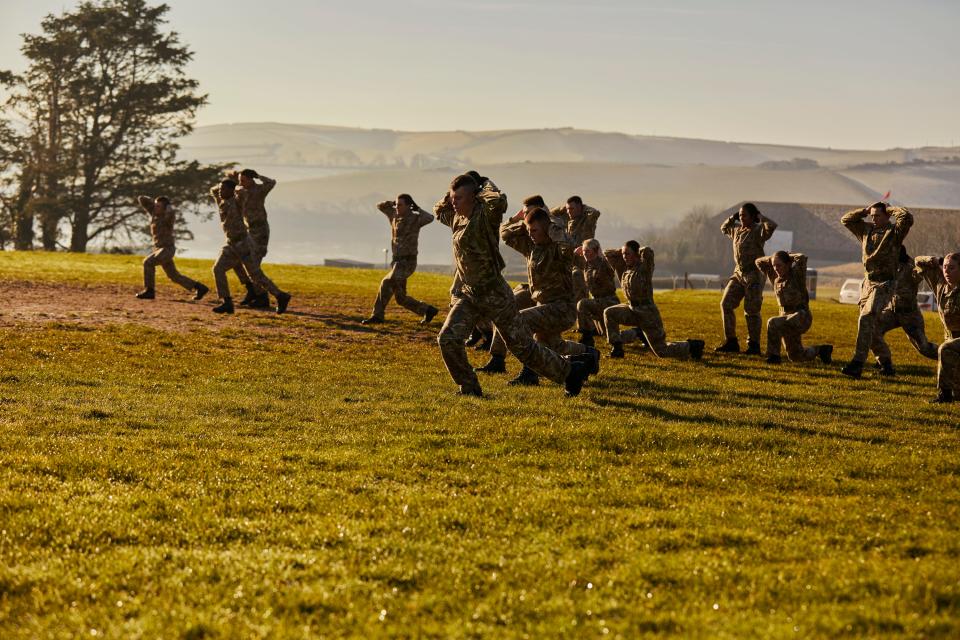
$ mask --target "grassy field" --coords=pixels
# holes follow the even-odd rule
[[[169,331],[131,322],[3,321],[24,281],[59,283],[103,296],[112,285],[126,300],[139,284],[138,258],[0,253],[0,638],[170,638],[393,636],[478,637],[759,637],[888,636],[957,638],[960,632],[960,406],[930,407],[935,363],[919,359],[900,334],[890,337],[900,376],[846,381],[834,365],[766,365],[758,358],[707,356],[702,364],[661,361],[629,348],[625,361],[603,360],[601,372],[577,399],[565,399],[557,386],[510,389],[502,376],[484,379],[485,399],[459,399],[439,357],[432,329],[393,306],[379,332],[363,327],[381,272],[269,266],[270,277],[296,294],[289,317],[240,311],[235,317],[214,317],[206,301],[191,312],[200,320]],[[719,295],[710,291],[657,294],[670,337],[719,341]],[[834,342],[839,362],[850,356],[857,310],[821,300],[809,340]],[[409,291],[437,304],[445,302],[449,279],[417,274]],[[182,271],[210,283],[209,262],[183,260]],[[161,297],[184,297],[159,275]],[[928,315],[928,336],[941,337],[940,323]]]

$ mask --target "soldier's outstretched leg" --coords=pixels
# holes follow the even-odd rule
[[[861,286],[860,311],[855,351],[851,361],[840,370],[844,375],[856,379],[861,377],[864,363],[875,334],[878,317],[889,303],[892,292],[892,283],[872,283],[865,280]]]
[[[459,394],[481,396],[482,392],[478,379],[470,364],[466,354],[465,339],[481,317],[481,312],[474,303],[462,298],[453,298],[451,306],[437,339],[444,363],[453,380],[459,387]]]
[[[215,281],[218,296],[221,300],[221,304],[213,308],[214,313],[224,313],[231,314],[235,311],[229,288],[227,276],[227,272],[242,262],[237,250],[233,245],[228,244],[222,247],[220,254],[212,269]]]
[[[746,295],[746,288],[738,276],[733,276],[727,281],[721,300],[722,321],[725,339],[724,343],[717,347],[714,351],[724,353],[738,353],[740,349],[736,331],[736,322],[734,312]]]
[[[195,291],[194,300],[201,300],[209,290],[207,286],[184,275],[178,272],[172,256],[168,259],[164,260],[160,264],[168,278],[185,289]]]
[[[415,272],[416,266],[416,262],[405,262],[402,264],[398,262],[394,270],[394,274],[393,293],[398,304],[404,308],[418,315],[422,316],[421,324],[427,324],[438,314],[438,309],[435,307],[412,297],[407,294],[407,279]]]
[[[146,256],[143,262],[143,276],[144,290],[136,294],[137,299],[154,299],[155,295],[156,267],[158,263],[158,257],[163,249],[159,249]]]
[[[925,326],[922,312],[916,310],[908,314],[904,314],[899,318],[899,322],[911,343],[918,352],[924,357],[935,361],[938,357],[938,344],[930,342],[925,333]]]
[[[691,341],[677,342],[666,342],[666,335],[658,308],[654,304],[635,308],[637,328],[644,334],[652,352],[659,358],[687,359],[691,354]]]

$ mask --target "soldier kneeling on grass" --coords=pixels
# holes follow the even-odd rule
[[[809,305],[809,294],[806,283],[807,267],[807,256],[801,253],[789,253],[785,251],[779,251],[772,256],[762,257],[755,261],[756,266],[769,280],[774,290],[779,306],[780,314],[769,319],[767,325],[767,364],[781,364],[781,341],[786,347],[788,358],[795,362],[804,362],[819,357],[823,363],[828,364],[832,361],[833,346],[828,344],[808,347],[803,347],[801,336],[809,330],[813,320]]]
[[[934,292],[939,310],[939,314],[945,330],[945,338],[938,351],[937,394],[931,403],[951,403],[960,389],[960,253],[955,252],[940,258],[929,256],[915,258],[915,263]]]
[[[174,233],[176,214],[167,197],[161,196],[154,199],[147,196],[139,196],[137,201],[150,218],[150,229],[153,242],[153,251],[143,260],[143,272],[144,290],[135,295],[140,299],[155,299],[155,272],[158,265],[162,268],[170,280],[188,290],[195,291],[194,300],[201,300],[210,288],[179,273],[174,262],[176,251]]]

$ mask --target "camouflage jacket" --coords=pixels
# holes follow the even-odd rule
[[[864,219],[870,213],[868,209],[853,210],[845,214],[841,219],[841,223],[860,241],[862,248],[862,258],[866,278],[872,282],[887,282],[895,279],[898,271],[900,247],[913,223],[913,215],[903,207],[890,208],[891,221],[886,225],[879,227]]]
[[[626,297],[629,304],[634,307],[653,304],[653,292],[652,277],[655,267],[653,250],[648,247],[641,247],[639,253],[639,264],[633,268],[628,268],[619,249],[612,249],[604,251],[604,257],[619,277]]]
[[[946,332],[953,337],[960,337],[960,286],[952,286],[948,285],[943,275],[940,258],[932,256],[923,256],[915,258],[915,264],[921,271],[925,280],[933,290],[939,308],[938,311]]]
[[[220,194],[220,185],[211,188],[210,193],[216,202],[218,207],[221,225],[228,242],[231,243],[242,242],[248,235],[248,230],[245,224],[239,202],[235,196],[228,199],[223,198]]]
[[[383,201],[376,206],[390,221],[392,233],[391,250],[393,260],[409,258],[416,258],[418,254],[418,244],[420,228],[435,221],[433,215],[422,210],[405,215],[398,215],[394,201]]]
[[[532,299],[539,304],[562,302],[574,303],[572,272],[574,255],[572,247],[568,243],[551,240],[548,244],[537,245],[530,238],[523,221],[503,223],[500,228],[500,236],[506,244],[526,257],[528,278]]]
[[[890,306],[898,313],[909,313],[919,309],[917,297],[920,283],[923,282],[923,272],[912,262],[899,263],[897,274],[894,285],[894,292]]]
[[[260,176],[261,183],[256,183],[251,187],[247,188],[242,186],[237,187],[235,197],[238,199],[245,222],[250,229],[268,225],[267,214],[265,208],[265,200],[267,196],[277,184],[276,180]]]
[[[595,299],[616,296],[617,284],[614,271],[607,260],[603,256],[597,255],[592,262],[582,261],[584,275],[589,293]]]
[[[146,196],[139,196],[138,201],[143,210],[147,213],[150,218],[150,230],[154,248],[158,249],[175,247],[174,229],[176,218],[176,213],[169,205],[164,213],[159,216],[154,215],[154,199]]]
[[[506,283],[501,274],[505,264],[499,250],[499,227],[507,208],[507,197],[488,179],[477,195],[473,212],[469,218],[457,214],[447,197],[440,201],[434,207],[436,219],[452,229],[454,259],[456,270],[455,281],[460,281],[460,292],[466,296],[480,295]]]
[[[601,212],[589,206],[583,205],[583,213],[579,218],[573,219],[567,214],[565,206],[556,207],[550,211],[551,215],[557,220],[562,220],[566,227],[566,231],[569,238],[569,242],[575,246],[581,245],[584,241],[595,237],[598,218],[600,217]]]
[[[773,256],[761,257],[755,261],[756,266],[769,280],[774,290],[780,309],[781,315],[803,311],[809,311],[809,294],[807,286],[807,256],[801,253],[790,253],[791,262],[789,274],[784,278],[778,276],[773,267]]]
[[[756,260],[764,255],[764,246],[766,241],[770,239],[778,224],[761,214],[749,229],[737,223],[737,215],[730,216],[721,226],[721,232],[731,238],[732,242],[735,266],[735,273],[746,275],[757,271]]]

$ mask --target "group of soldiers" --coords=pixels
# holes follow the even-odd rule
[[[625,357],[624,345],[639,340],[656,357],[701,360],[705,345],[699,338],[669,343],[653,294],[654,250],[631,240],[618,249],[603,250],[595,237],[600,212],[572,195],[563,206],[550,209],[539,194],[524,199],[522,209],[506,220],[507,198],[491,180],[474,171],[456,177],[431,213],[419,207],[408,193],[377,205],[391,226],[392,265],[380,286],[372,313],[362,324],[382,324],[391,297],[429,324],[440,310],[407,294],[407,281],[416,270],[420,229],[436,219],[452,231],[455,272],[450,307],[438,337],[441,356],[461,395],[483,396],[478,374],[505,373],[508,351],[523,365],[509,385],[537,385],[542,376],[563,386],[566,394],[574,397],[601,366],[594,338],[605,334],[611,359]],[[902,243],[914,220],[909,211],[880,202],[845,214],[840,222],[861,242],[865,277],[862,284],[857,338],[853,358],[840,371],[849,378],[861,378],[869,350],[873,351],[880,375],[896,374],[884,334],[901,326],[919,353],[938,362],[936,403],[952,402],[960,387],[960,254],[911,259]],[[741,353],[734,312],[742,302],[747,332],[745,355],[761,355],[763,287],[768,280],[776,296],[780,313],[767,321],[766,363],[781,364],[783,347],[789,360],[832,362],[833,345],[803,346],[802,337],[813,323],[807,284],[807,255],[780,251],[767,257],[763,248],[778,226],[748,202],[719,229],[732,241],[735,267],[720,299],[724,341],[714,351],[727,354]],[[227,240],[213,269],[220,303],[213,312],[234,313],[226,272],[233,269],[248,291],[241,305],[268,307],[270,293],[276,300],[276,313],[284,313],[291,299],[261,271],[270,233],[263,201],[277,182],[248,169],[230,175],[211,190]],[[209,288],[178,273],[174,264],[173,213],[167,198],[139,198],[150,218],[155,250],[144,260],[144,289],[137,298],[154,298],[156,265],[200,300]],[[928,341],[916,294],[923,280],[933,289],[947,336],[940,346]],[[500,252],[500,240],[526,258],[527,282],[512,290],[501,273],[506,265]],[[491,357],[483,366],[472,368],[465,349],[481,341]],[[576,326],[580,336],[578,341],[565,340],[562,334]],[[617,294],[618,281],[627,301],[622,304]]]

